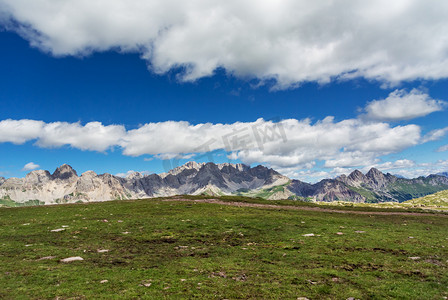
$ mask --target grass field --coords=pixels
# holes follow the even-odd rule
[[[443,215],[365,215],[310,211],[225,206],[207,203],[164,201],[155,199],[81,204],[11,208],[0,208],[0,299],[54,298],[102,299],[150,298],[279,299],[296,299],[303,296],[312,299],[346,299],[350,297],[365,299],[399,298],[404,299],[442,299],[448,296],[448,217]],[[83,261],[64,263],[60,259],[81,256]]]

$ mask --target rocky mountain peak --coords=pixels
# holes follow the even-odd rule
[[[77,177],[77,173],[76,172],[71,166],[67,164],[63,164],[55,170],[52,176],[55,179],[59,179],[63,180],[72,178],[73,177]]]
[[[48,171],[44,170],[34,170],[27,174],[25,178],[25,184],[42,184],[47,182],[51,180],[52,179],[50,174]]]
[[[363,173],[358,170],[354,170],[347,178],[353,181],[365,181],[366,177]]]
[[[244,171],[250,168],[249,167],[249,166],[239,163],[235,164],[229,163],[222,163],[217,165],[220,170],[222,170],[224,168],[230,167],[234,168],[239,171]]]
[[[88,170],[90,171],[87,171],[81,174],[81,177],[96,177],[97,175],[94,171]]]
[[[384,174],[382,172],[375,168],[371,168],[366,174],[366,177],[370,179],[379,179],[384,177]]]
[[[386,177],[382,172],[375,168],[371,168],[366,174],[367,179],[368,178],[372,185],[378,188],[384,187],[387,183],[387,181],[388,181]]]
[[[135,180],[143,178],[145,176],[142,173],[138,172],[133,172],[129,174],[124,177],[128,180]]]
[[[181,173],[182,171],[187,170],[194,170],[198,171],[206,164],[204,163],[198,163],[194,161],[189,161],[183,165],[175,168],[169,171],[168,173],[160,174],[161,177],[165,177],[169,174],[173,175],[177,175]]]

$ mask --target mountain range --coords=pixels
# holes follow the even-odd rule
[[[65,164],[57,168],[53,173],[43,170],[32,171],[23,178],[0,178],[0,205],[49,204],[130,199],[169,196],[185,194],[196,195],[202,194],[213,195],[237,195],[270,199],[289,199],[309,201],[329,201],[378,202],[391,201],[400,202],[434,193],[448,188],[448,177],[440,175],[433,175],[411,179],[400,178],[389,173],[385,174],[374,168],[365,174],[357,170],[348,175],[342,175],[333,179],[326,179],[314,184],[290,179],[274,170],[260,165],[253,167],[242,164],[225,163],[221,164],[188,162],[184,165],[173,169],[166,173],[145,175],[135,172],[123,178],[106,173],[99,175],[92,171],[88,171],[80,175],[70,166]]]

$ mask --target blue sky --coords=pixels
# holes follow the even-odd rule
[[[21,177],[34,168],[53,170],[63,163],[71,164],[80,173],[90,170],[100,173],[124,174],[129,170],[160,173],[189,160],[257,164],[270,166],[291,177],[312,181],[374,166],[384,171],[411,177],[448,170],[447,106],[448,94],[448,44],[444,30],[448,25],[435,10],[415,4],[391,9],[393,16],[386,25],[407,24],[412,15],[424,9],[419,22],[405,36],[402,27],[378,29],[359,27],[372,36],[356,35],[351,23],[327,35],[327,30],[316,28],[312,17],[298,17],[290,21],[285,17],[292,8],[266,0],[266,10],[257,11],[261,17],[274,7],[279,16],[274,23],[252,19],[248,8],[229,5],[210,7],[204,3],[195,7],[176,6],[178,11],[160,4],[161,16],[150,25],[130,6],[122,11],[135,16],[135,24],[124,24],[93,13],[91,21],[83,14],[91,8],[70,0],[63,1],[72,10],[65,10],[47,0],[38,0],[34,11],[25,0],[0,0],[0,177]],[[301,5],[310,5],[309,16],[318,15],[321,20],[327,20],[327,4],[315,7],[302,1]],[[228,17],[237,18],[248,33],[245,37],[240,28],[228,28]],[[102,8],[111,15],[120,14],[114,4],[125,2],[113,0]],[[192,14],[210,25],[205,30],[187,17]],[[69,20],[64,24],[48,22],[49,11],[42,7],[52,7],[53,20]],[[363,8],[353,4],[348,10],[358,17]],[[273,40],[265,33],[272,29],[282,40]],[[335,18],[345,19],[343,12],[333,11]],[[183,22],[173,21],[176,15],[187,16]],[[352,40],[333,40],[353,33]],[[225,43],[218,37],[226,32],[225,47],[214,47]],[[378,34],[382,34],[378,48],[370,43],[378,40]],[[424,38],[417,37],[425,30],[432,35]],[[259,45],[270,45],[269,51],[261,51]],[[208,17],[211,10],[217,13],[212,21]],[[409,48],[419,41],[422,49]],[[140,7],[141,11],[152,13],[149,7]],[[256,25],[259,32],[248,31]],[[312,34],[320,40],[307,38]],[[440,30],[433,31],[435,22]],[[165,33],[160,33],[160,28],[167,28]],[[374,8],[382,10],[379,3]]]

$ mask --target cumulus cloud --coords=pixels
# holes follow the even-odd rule
[[[386,99],[370,101],[365,108],[366,113],[364,117],[368,119],[384,121],[392,121],[407,120],[425,116],[431,113],[442,110],[447,106],[447,102],[432,99],[429,95],[416,89],[414,89],[409,92],[402,90],[396,90],[389,94],[389,95]]]
[[[118,144],[120,140],[126,133],[124,126],[120,125],[111,125],[105,126],[98,122],[90,122],[86,124],[61,122],[46,123],[42,121],[29,120],[25,119],[21,120],[15,120],[7,119],[0,122],[0,143],[5,142],[10,142],[16,144],[22,144],[28,141],[36,140],[36,145],[41,147],[48,148],[60,147],[66,145],[82,150],[100,151],[104,151]]]
[[[443,152],[448,151],[448,145],[444,145],[440,147],[435,151],[439,152]]]
[[[0,142],[24,143],[30,141],[39,147],[50,148],[60,147],[67,145],[76,149],[102,152],[115,148],[121,149],[123,154],[129,156],[137,156],[148,155],[152,158],[164,160],[171,159],[188,159],[206,156],[212,161],[214,153],[227,154],[229,159],[241,161],[246,164],[263,163],[288,174],[295,174],[301,176],[298,171],[312,169],[316,170],[316,166],[333,170],[333,172],[368,166],[376,166],[383,170],[410,167],[411,161],[399,160],[393,163],[380,163],[380,158],[441,137],[448,132],[448,128],[437,129],[422,137],[420,126],[412,124],[395,126],[382,122],[366,122],[359,118],[336,121],[331,116],[319,121],[288,119],[276,122],[259,119],[253,122],[239,122],[227,124],[214,123],[192,124],[182,121],[171,121],[143,124],[138,129],[127,130],[121,125],[104,125],[99,122],[91,122],[86,124],[61,122],[46,123],[41,121],[25,120],[0,120]],[[306,174],[302,176],[317,177],[323,173]]]
[[[22,171],[29,171],[34,170],[40,167],[39,165],[32,162],[27,163],[23,168]]]
[[[111,125],[105,126],[98,122],[90,122],[83,126],[79,123],[54,122],[45,125],[40,136],[36,143],[38,146],[47,148],[54,147],[58,147],[66,145],[82,150],[104,151],[117,144],[120,139],[125,135],[126,131],[123,125]]]
[[[426,142],[435,141],[440,139],[444,137],[448,132],[448,127],[444,127],[446,128],[436,129],[431,131],[424,136],[422,142]]]
[[[412,166],[406,167],[399,169],[394,170],[390,173],[403,176],[407,178],[414,178],[422,176],[426,176],[443,172],[447,172],[448,168],[448,160],[439,160],[435,162],[425,163],[417,163]]]
[[[336,78],[344,79],[360,76],[393,84],[404,80],[446,78],[448,74],[448,20],[446,16],[448,2],[436,0],[385,1],[381,0],[363,1],[349,0],[341,2],[335,1],[278,0],[258,1],[195,1],[167,0],[161,1],[91,0],[0,0],[0,20],[6,28],[17,32],[30,41],[31,45],[56,55],[81,55],[113,49],[125,52],[139,52],[153,72],[161,74],[180,67],[183,71],[179,79],[188,81],[211,75],[220,66],[230,74],[241,77],[258,78],[261,82],[274,80],[277,88],[290,88],[307,81],[327,82]]]
[[[0,121],[0,143],[5,142],[10,142],[16,144],[22,144],[29,140],[35,139],[41,135],[45,123],[41,121],[29,120],[24,119],[22,120],[14,120],[8,119]]]

